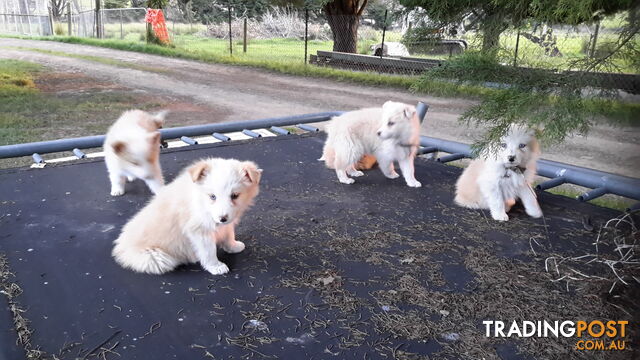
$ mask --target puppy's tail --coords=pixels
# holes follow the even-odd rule
[[[355,166],[356,170],[368,170],[372,168],[376,165],[377,161],[376,157],[372,155],[368,154],[366,154],[362,156],[362,157],[356,164]]]
[[[322,161],[324,161],[327,168],[332,169],[334,169],[335,157],[335,150],[330,146],[326,144],[325,145],[323,151],[322,157],[317,160]]]
[[[130,269],[137,272],[152,274],[162,274],[171,271],[180,264],[176,259],[165,252],[157,248],[136,249],[128,247],[118,243],[114,248],[111,254],[122,267]]]

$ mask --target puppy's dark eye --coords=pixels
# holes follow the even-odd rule
[[[216,195],[212,194],[210,195],[210,199],[215,201],[216,199]]]
[[[526,147],[526,144],[521,143],[520,145],[519,143],[519,148],[522,149]]]
[[[389,120],[388,125],[389,127],[393,126],[395,123],[396,122],[390,121]]]
[[[233,193],[231,196],[232,201],[233,200],[236,200],[239,196],[241,194],[237,193]]]
[[[506,143],[502,143],[499,145],[503,148],[506,148],[507,146],[507,144]]]

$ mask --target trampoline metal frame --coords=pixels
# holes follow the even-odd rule
[[[538,163],[538,175],[551,179],[536,186],[537,190],[546,190],[567,183],[569,183],[592,189],[576,197],[580,201],[588,201],[607,194],[614,194],[640,201],[640,179],[623,176],[548,160],[540,159]],[[281,127],[286,126],[295,126],[303,130],[313,132],[319,129],[305,124],[328,121],[333,117],[341,115],[343,111],[331,111],[318,113],[244,121],[189,126],[161,129],[162,139],[179,139],[191,145],[198,143],[189,136],[211,135],[222,142],[231,140],[223,133],[236,132],[240,131],[252,137],[259,135],[250,129],[268,128],[277,135],[288,135],[289,131]],[[0,146],[0,159],[27,156],[31,155],[36,163],[44,162],[40,154],[68,151],[72,151],[79,159],[85,155],[80,149],[102,147],[105,135],[74,138]],[[437,161],[444,163],[472,157],[470,145],[426,136],[421,136],[419,154],[443,152],[450,154],[438,158]],[[421,102],[416,107],[419,118],[422,122],[429,106]],[[627,209],[628,211],[640,209],[640,202]]]

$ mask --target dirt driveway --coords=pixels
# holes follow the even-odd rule
[[[56,71],[69,72],[79,72],[102,81],[108,81],[145,93],[150,96],[167,97],[177,97],[190,100],[194,106],[208,108],[208,117],[197,122],[222,122],[263,118],[335,110],[349,110],[378,105],[387,100],[393,100],[414,103],[421,100],[431,106],[422,132],[431,136],[470,143],[480,132],[458,124],[458,117],[474,102],[465,99],[434,97],[396,89],[352,84],[332,80],[295,77],[251,68],[212,64],[88,46],[62,43],[2,38],[0,42],[0,58],[10,58],[40,63]],[[640,128],[616,128],[609,126],[599,125],[594,127],[588,137],[573,137],[563,144],[544,151],[544,158],[570,163],[634,177],[640,177]],[[108,59],[111,63],[71,57],[76,55],[97,57]],[[28,49],[48,50],[55,53],[43,53]]]

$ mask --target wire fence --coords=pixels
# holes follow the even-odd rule
[[[14,13],[0,13],[0,33],[33,36],[47,36],[53,34],[53,25],[49,16],[50,15],[29,15]]]
[[[280,63],[286,65],[309,64],[353,70],[410,75],[418,75],[470,50],[479,50],[482,46],[482,35],[466,29],[463,23],[442,28],[431,26],[419,17],[402,14],[385,14],[374,19],[369,16],[327,16],[321,10],[290,7],[273,7],[255,16],[223,6],[211,5],[204,16],[184,7],[170,7],[164,10],[167,28],[172,45],[183,50],[214,56],[229,56],[255,63]],[[505,65],[546,70],[553,72],[581,69],[575,65],[582,61],[603,56],[613,48],[623,21],[617,18],[596,24],[575,27],[534,24],[515,30],[503,32],[499,38],[499,59]],[[30,15],[0,14],[0,32],[27,35],[64,35],[147,42],[147,27],[144,8],[96,9],[81,11],[68,6],[56,20],[48,15]],[[638,59],[621,57],[612,59],[605,73],[594,75],[596,85],[615,87],[635,94],[640,93],[640,81],[638,77]],[[637,37],[633,41],[640,43]]]

